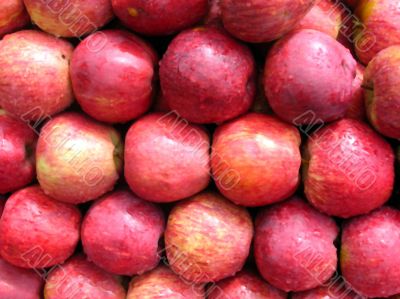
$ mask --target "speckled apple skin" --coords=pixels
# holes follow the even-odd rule
[[[123,190],[119,190],[106,195],[102,198],[94,203],[86,215],[83,222],[82,229],[82,241],[84,250],[90,260],[108,272],[120,275],[132,275],[139,274],[152,269],[156,267],[160,258],[158,252],[158,242],[164,231],[164,217],[160,208],[139,198],[130,192]]]
[[[400,211],[388,207],[384,207],[369,214],[353,219],[346,223],[343,229],[341,246],[340,261],[343,276],[350,285],[361,294],[368,297],[387,297],[400,293],[400,272],[396,270],[400,267]]]
[[[283,299],[287,298],[287,294],[284,292],[272,286],[266,282],[258,276],[248,271],[245,270],[238,273],[234,276],[220,281],[215,284],[210,286],[209,293],[207,299]]]
[[[365,67],[359,63],[357,63],[356,73],[356,77],[353,81],[353,85],[352,100],[350,105],[345,115],[345,118],[351,118],[363,121],[366,119],[366,112],[364,98],[364,89],[363,84],[365,69]]]
[[[175,114],[152,113],[141,118],[132,125],[127,134],[125,144],[125,178],[133,192],[144,199],[155,202],[171,202],[189,197],[206,188],[210,180],[210,138],[204,129],[198,126],[190,124],[181,119]]]
[[[213,140],[211,158],[214,181],[222,194],[237,204],[247,206],[262,206],[284,200],[293,194],[299,185],[299,172],[301,164],[300,146],[301,140],[300,135],[296,127],[288,124],[274,117],[256,113],[251,113],[224,124],[216,129]]]
[[[157,61],[157,55],[151,47],[137,36],[122,30],[105,30],[91,35],[78,45],[73,54],[71,65],[71,77],[74,93],[80,106],[87,114],[100,121],[112,123],[126,122],[138,117],[149,109],[154,93],[153,82],[156,76],[154,68]],[[100,44],[104,38],[105,43],[99,51],[92,51],[89,44]]]
[[[35,175],[35,163],[34,154],[37,138],[33,130],[28,125],[17,119],[13,118],[3,110],[0,109],[0,170],[0,194],[2,194],[14,191],[30,183],[33,179]]]
[[[130,283],[128,292],[127,299],[155,299],[153,298],[162,299],[206,299],[204,284],[197,284],[189,283],[175,273],[167,267],[163,265],[161,265],[153,270],[145,273],[139,276],[134,277]]]
[[[191,122],[198,123],[219,123],[235,117],[246,112],[250,107],[255,97],[255,62],[249,49],[218,29],[201,27],[181,32],[171,43],[160,64],[160,77],[162,92],[172,110],[176,110],[181,116]]]
[[[113,9],[118,18],[129,28],[134,31],[146,35],[168,35],[185,29],[193,25],[202,19],[207,14],[208,0],[190,0],[192,1],[183,0],[112,0]]]
[[[45,299],[62,299],[81,298],[112,299],[126,299],[126,292],[120,281],[120,278],[117,277],[104,271],[91,262],[84,255],[79,255],[69,259],[65,263],[54,268],[47,277],[44,292]]]
[[[10,263],[16,266],[24,268],[43,268],[52,266],[63,262],[72,255],[79,240],[79,233],[81,221],[81,215],[78,209],[74,206],[64,203],[59,202],[44,194],[39,186],[32,186],[15,192],[7,201],[0,222],[0,253],[3,258]]]
[[[249,254],[250,246],[253,235],[253,223],[247,210],[233,204],[219,194],[204,192],[176,205],[170,213],[165,234],[166,254],[172,270],[184,279],[198,283],[209,282],[214,282],[233,275],[241,270]]]
[[[45,33],[33,30],[25,30],[7,35],[0,41],[0,63],[2,67],[0,69],[0,106],[4,109],[26,120],[36,120],[48,117],[65,109],[71,104],[73,97],[69,74],[69,62],[72,55],[73,48],[71,44],[66,41],[59,39]]]
[[[301,291],[314,288],[326,282],[336,271],[337,261],[337,250],[333,243],[338,234],[339,230],[333,219],[319,212],[304,201],[298,198],[293,198],[283,203],[280,203],[264,210],[257,215],[254,246],[254,253],[257,266],[262,276],[275,287],[285,291]]]
[[[358,294],[356,294],[350,285],[337,278],[332,281],[327,281],[324,285],[311,290],[301,292],[293,293],[291,297],[293,299],[363,299],[364,297]]]
[[[4,0],[0,2],[0,38],[7,34],[22,28],[28,25],[30,18],[26,11],[22,0]]]
[[[343,117],[351,103],[351,97],[353,88],[352,83],[356,75],[356,63],[349,50],[327,34],[312,29],[305,29],[289,34],[277,42],[267,56],[264,73],[264,84],[266,96],[272,108],[277,115],[284,120],[298,125],[308,123],[327,122]],[[311,113],[314,117],[304,117]],[[336,84],[331,84],[333,79]]]
[[[400,139],[400,46],[392,46],[380,52],[375,57],[368,65],[365,72],[364,82],[365,90],[365,98],[367,109],[367,113],[371,124],[382,134],[388,137]]]
[[[361,62],[366,65],[377,53],[386,48],[400,43],[400,7],[397,0],[360,0],[355,11],[359,20],[363,25],[355,33],[355,49],[358,57]]]
[[[84,35],[94,32],[107,23],[114,17],[110,0],[87,0],[83,1],[79,0],[57,1],[29,0],[24,0],[25,5],[33,22],[44,31],[59,37],[81,37]]]
[[[304,190],[308,200],[318,209],[327,214],[344,218],[364,214],[383,205],[389,198],[392,192],[394,183],[394,153],[388,142],[365,124],[356,120],[348,119],[342,119],[312,134],[308,141],[304,158],[305,162],[303,169]]]
[[[112,190],[122,169],[123,147],[120,135],[113,127],[96,122],[81,114],[70,112],[56,116],[42,128],[37,145],[36,158],[36,167],[38,180],[45,193],[58,200],[75,204],[92,200]]]
[[[42,288],[43,282],[39,274],[32,270],[24,269],[16,267],[8,263],[4,260],[0,258],[0,298],[9,299],[7,298],[18,299],[41,299]]]

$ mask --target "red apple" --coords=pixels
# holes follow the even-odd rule
[[[346,113],[345,118],[352,118],[360,120],[364,120],[366,117],[366,113],[364,99],[364,90],[363,83],[365,68],[358,62],[356,70],[356,76],[353,81],[353,85],[352,100],[350,105]]]
[[[36,136],[33,130],[26,124],[17,119],[13,118],[4,111],[5,110],[0,109],[0,170],[0,194],[2,194],[16,190],[30,183],[33,179],[35,175],[35,168],[34,155],[36,143]]]
[[[130,284],[127,299],[159,298],[184,299],[205,299],[205,292],[203,284],[195,284],[187,282],[165,266],[161,265],[155,269],[139,276],[134,277]]]
[[[153,83],[155,76],[154,66],[157,62],[157,56],[153,49],[138,37],[125,31],[117,30],[102,31],[102,36],[98,32],[88,37],[78,46],[74,52],[71,64],[71,77],[74,92],[78,102],[86,113],[98,120],[111,123],[120,122],[126,122],[135,118],[147,111],[150,106],[154,91]],[[98,51],[92,51],[89,45],[100,43],[100,39],[106,39],[105,45]]]
[[[6,34],[13,32],[26,26],[29,22],[29,16],[26,11],[22,0],[2,0],[0,3],[0,39]]]
[[[382,134],[388,137],[400,139],[400,46],[396,45],[385,49],[380,52],[375,57],[368,65],[365,72],[364,83],[366,104],[368,117],[372,125]]]
[[[291,298],[294,299],[362,299],[363,297],[353,291],[351,286],[347,283],[343,281],[337,277],[334,279],[324,284],[324,285],[311,290],[296,293],[292,294]]]
[[[128,191],[114,191],[94,203],[86,215],[83,222],[82,229],[82,241],[84,250],[90,260],[100,267],[111,273],[122,275],[129,275],[140,274],[156,267],[159,261],[158,249],[158,242],[164,230],[164,217],[160,208],[137,197]]]
[[[301,158],[299,146],[301,142],[300,134],[296,128],[279,120],[273,116],[251,113],[218,127],[214,135],[212,147],[211,163],[214,180],[218,188],[224,195],[235,203],[246,206],[261,206],[277,202],[285,199],[292,195],[298,187]]]
[[[312,289],[326,282],[336,272],[337,256],[337,251],[333,243],[338,234],[339,230],[334,220],[316,210],[299,198],[294,198],[282,203],[278,204],[264,210],[257,216],[254,246],[256,263],[261,275],[274,286],[285,291],[300,291]]]
[[[209,0],[209,10],[207,15],[204,21],[205,24],[213,26],[214,25],[221,27],[223,26],[222,23],[221,0]]]
[[[238,38],[247,42],[253,42],[255,43],[271,41],[279,38],[294,28],[298,22],[302,19],[311,8],[315,1],[313,0],[276,0],[272,1],[258,0],[221,0],[221,4],[222,18],[224,26],[231,34]]]
[[[319,210],[330,215],[346,218],[367,213],[383,205],[389,198],[392,192],[394,183],[394,152],[388,143],[364,123],[349,119],[345,119],[334,123],[322,129],[311,135],[308,141],[304,158],[305,164],[303,171],[304,191],[309,201]]]
[[[172,41],[160,64],[160,76],[162,92],[167,101],[170,108],[189,121],[197,123],[219,123],[235,117],[246,112],[250,107],[255,95],[255,64],[250,50],[246,47],[216,28],[205,28],[201,27],[182,32]]]
[[[26,268],[43,268],[52,266],[63,262],[72,255],[79,240],[79,231],[81,220],[81,215],[78,209],[74,206],[56,201],[43,193],[39,186],[32,186],[15,192],[7,201],[0,222],[0,253],[3,258],[10,263],[16,266]]]
[[[156,202],[171,202],[192,196],[207,187],[210,179],[210,159],[209,155],[210,145],[209,137],[203,128],[188,123],[173,113],[164,114],[154,113],[143,117],[133,124],[127,133],[125,151],[125,178],[133,192],[144,199]]]
[[[174,207],[169,216],[165,233],[166,254],[172,270],[184,279],[197,283],[214,282],[233,275],[241,270],[249,254],[250,246],[253,235],[253,226],[251,218],[247,210],[233,204],[218,194],[205,192],[179,203]]]
[[[4,260],[0,258],[0,298],[7,299],[41,299],[42,288],[43,282],[40,276],[33,270],[24,269],[16,267],[8,263]]]
[[[26,30],[10,34],[4,37],[0,42],[0,106],[6,110],[18,116],[27,121],[32,120],[38,120],[59,112],[65,109],[71,104],[73,97],[69,76],[69,63],[73,49],[70,43],[42,32],[31,30]]]
[[[346,281],[356,290],[361,294],[368,297],[387,297],[400,293],[400,217],[400,211],[388,207],[384,207],[367,215],[352,219],[343,228],[340,258],[340,262],[343,275]]]
[[[82,115],[75,113],[65,113],[56,117],[47,123],[41,131],[38,142],[36,154],[36,166],[38,180],[45,193],[58,200],[75,204],[92,200],[111,190],[118,179],[122,166],[123,145],[119,134],[114,128],[96,122]]]
[[[282,291],[277,289],[261,279],[256,275],[250,272],[246,271],[241,271],[234,276],[220,281],[215,284],[210,286],[208,299],[283,299],[287,298],[287,294]]]
[[[343,117],[351,103],[351,97],[353,89],[352,83],[356,75],[356,62],[349,51],[332,37],[319,31],[304,29],[288,35],[276,43],[268,55],[265,66],[264,83],[266,96],[273,110],[280,118],[297,125],[308,123],[315,123],[331,121]]]
[[[87,0],[83,1],[79,0],[57,1],[31,0],[24,0],[24,2],[33,22],[44,31],[60,37],[78,37],[94,32],[111,20],[113,16],[112,6],[110,0]]]
[[[85,256],[79,255],[70,259],[63,264],[53,268],[47,277],[44,292],[45,299],[60,299],[83,298],[110,299],[126,299],[126,293],[118,278],[102,270],[91,262],[87,260]]]
[[[137,32],[147,35],[166,35],[180,31],[193,25],[199,21],[206,15],[208,4],[208,0],[165,0],[161,1],[157,0],[112,0],[113,9],[118,18],[129,28]]]

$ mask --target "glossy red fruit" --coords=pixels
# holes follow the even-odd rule
[[[391,195],[394,183],[394,153],[389,144],[380,136],[365,124],[355,120],[345,119],[334,123],[310,135],[304,155],[305,164],[303,169],[304,191],[309,201],[319,210],[330,215],[346,218],[367,213],[383,205]]]
[[[22,0],[4,0],[0,2],[0,38],[9,33],[13,32],[26,26],[29,22],[29,16],[26,11]]]
[[[332,281],[326,282],[324,285],[311,290],[301,292],[293,293],[291,297],[293,299],[355,299],[359,299],[364,298],[357,294],[356,294],[352,288],[348,283],[343,281],[336,276]]]
[[[246,112],[250,107],[255,95],[255,64],[251,53],[249,49],[218,29],[201,27],[181,32],[171,43],[160,64],[160,76],[162,92],[170,108],[189,121],[197,123],[219,123],[235,117]]]
[[[159,240],[164,230],[164,217],[160,208],[137,197],[128,191],[114,191],[95,202],[91,207],[84,219],[82,227],[82,241],[84,250],[90,260],[108,272],[121,275],[129,275],[140,274],[156,267],[160,259],[159,252]]]
[[[32,186],[15,192],[7,201],[0,222],[0,254],[7,261],[18,267],[29,268],[46,268],[63,262],[72,255],[79,240],[79,232],[81,221],[81,215],[78,209],[74,206],[56,201],[48,196],[41,190],[39,186]]]
[[[339,231],[334,220],[316,210],[299,198],[294,198],[282,203],[278,204],[264,210],[257,216],[254,246],[256,264],[262,276],[275,287],[285,291],[301,291],[311,289],[323,284],[335,273],[337,264],[337,252],[333,243],[337,236]]]
[[[365,69],[359,62],[356,69],[356,76],[353,82],[353,86],[352,99],[351,103],[346,113],[345,118],[351,118],[361,120],[366,120],[366,112],[364,98],[364,92],[365,86],[363,86],[364,75]]]

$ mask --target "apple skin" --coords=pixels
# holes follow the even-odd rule
[[[244,41],[255,43],[268,42],[279,38],[294,28],[297,23],[301,20],[312,7],[315,1],[313,0],[283,0],[275,1],[253,0],[221,0],[221,10],[224,27],[235,37]]]
[[[156,76],[154,68],[157,61],[157,55],[151,47],[137,36],[122,30],[105,30],[91,35],[81,42],[74,52],[71,64],[71,77],[74,93],[78,102],[84,111],[92,117],[100,121],[111,123],[123,123],[138,117],[149,109],[154,93],[153,82]],[[99,43],[105,38],[105,45],[98,51],[94,51],[87,45]]]
[[[368,118],[371,124],[382,134],[388,137],[398,139],[400,138],[400,50],[400,46],[396,45],[385,49],[378,53],[368,65],[365,72],[364,82],[365,90],[365,98]]]
[[[202,19],[206,15],[208,7],[208,0],[193,0],[189,1],[183,0],[165,0],[161,1],[157,0],[112,0],[112,4],[114,11],[117,16],[127,27],[136,32],[146,35],[168,35],[180,31],[193,25]]]
[[[210,287],[211,290],[207,299],[283,299],[287,298],[287,294],[282,291],[277,289],[266,282],[256,275],[248,271],[243,270],[232,277],[227,278],[218,282]]]
[[[298,186],[301,161],[300,147],[301,141],[300,135],[296,127],[285,123],[275,117],[256,113],[251,113],[219,126],[214,134],[212,147],[211,162],[214,180],[221,193],[236,204],[252,207],[270,204],[286,199],[294,193]]]
[[[319,212],[299,198],[293,198],[285,202],[277,204],[260,212],[256,219],[255,230],[254,253],[257,266],[263,278],[276,287],[284,291],[302,291],[314,288],[326,282],[336,271],[337,261],[337,250],[333,243],[338,234],[339,230],[333,219]]]
[[[160,78],[162,91],[170,108],[192,123],[219,123],[235,117],[246,112],[250,107],[255,97],[255,62],[249,49],[218,29],[201,27],[182,32],[172,41],[160,64]]]
[[[120,135],[114,128],[94,121],[81,114],[70,112],[59,115],[51,120],[42,128],[37,145],[36,156],[36,168],[38,180],[45,193],[60,201],[77,204],[95,199],[113,189],[122,169],[123,147]]]
[[[365,69],[365,67],[359,63],[357,63],[356,73],[356,77],[353,81],[353,85],[352,100],[350,105],[346,113],[345,118],[350,118],[357,119],[363,121],[366,119],[366,112],[364,100],[364,91],[363,84]]]
[[[107,23],[114,17],[110,0],[89,0],[83,1],[79,0],[57,1],[29,0],[24,0],[25,5],[30,16],[33,22],[44,31],[59,37],[75,37],[79,38],[84,35],[94,32]]]
[[[189,283],[184,280],[167,267],[163,265],[161,265],[156,268],[139,276],[134,277],[130,283],[128,292],[127,299],[149,299],[153,298],[188,299],[205,299],[205,289],[204,284],[195,284]]]
[[[0,157],[0,194],[11,192],[23,187],[31,182],[35,176],[35,162],[34,155],[37,137],[32,129],[26,124],[17,119],[13,118],[4,111],[5,110],[0,109],[0,142],[1,146]]]
[[[186,122],[173,113],[168,114],[152,113],[141,118],[132,125],[126,136],[125,157],[126,164],[124,169],[126,180],[133,192],[144,199],[155,202],[172,202],[192,196],[208,186],[210,179],[210,138],[203,128]]]
[[[13,32],[20,29],[24,27],[28,24],[30,20],[29,16],[26,11],[22,0],[2,0],[0,3],[0,39],[6,34]]]
[[[391,46],[400,44],[400,7],[397,0],[360,0],[356,9],[356,14],[358,18],[358,22],[363,25],[355,34],[355,49],[358,57],[361,62],[366,65],[377,54],[384,49]]]
[[[135,195],[128,191],[123,190],[119,190],[108,194],[95,202],[91,207],[84,219],[82,227],[82,241],[84,250],[90,260],[98,266],[111,273],[121,275],[136,275],[152,269],[156,267],[160,258],[158,254],[158,242],[164,230],[165,221],[164,216],[160,208],[139,198]]]
[[[81,215],[79,210],[75,206],[57,201],[44,194],[39,186],[31,186],[13,193],[7,200],[0,222],[0,253],[3,258],[10,263],[16,266],[24,268],[46,268],[63,262],[72,255],[79,240],[79,232],[81,221]]]
[[[340,257],[340,261],[343,277],[358,293],[368,297],[387,297],[400,293],[400,273],[398,270],[400,266],[400,212],[390,207],[384,207],[367,215],[361,216],[348,221],[343,228]]]
[[[73,102],[73,97],[69,74],[69,61],[72,55],[73,48],[71,44],[66,41],[59,39],[45,33],[33,30],[25,30],[7,35],[0,41],[0,91],[0,106],[5,110],[27,121],[34,120],[38,120],[66,109]]]
[[[267,57],[265,66],[264,79],[265,94],[272,108],[277,115],[284,120],[298,125],[307,123],[328,122],[343,117],[351,103],[351,97],[353,88],[352,83],[356,75],[356,62],[349,51],[329,35],[315,30],[304,29],[290,34],[286,36],[274,45]],[[310,112],[315,115],[314,119],[305,116]],[[336,84],[331,84],[334,79]]]
[[[346,218],[367,213],[383,205],[391,195],[394,183],[394,153],[388,142],[365,124],[359,121],[350,119],[343,119],[324,128],[311,135],[306,146],[304,158],[306,163],[303,169],[304,191],[308,200],[319,210],[330,215]]]
[[[253,235],[253,225],[249,212],[245,209],[235,205],[216,193],[205,192],[179,203],[174,207],[169,216],[165,233],[165,242],[166,254],[172,271],[187,280],[198,283],[214,282],[233,275],[241,270],[248,256]]]
[[[33,270],[24,269],[16,267],[8,263],[0,257],[0,298],[25,299],[40,299],[42,298],[41,294],[42,290],[43,282],[41,278],[38,273]]]
[[[325,283],[324,285],[311,290],[301,292],[293,293],[291,297],[293,299],[362,299],[363,297],[353,291],[351,286],[347,283],[341,280],[336,279],[336,280]]]
[[[79,255],[69,259],[63,264],[52,269],[48,276],[47,275],[44,291],[44,297],[47,299],[59,299],[82,298],[111,299],[126,299],[126,293],[124,288],[117,277],[104,271],[91,262],[84,255]]]

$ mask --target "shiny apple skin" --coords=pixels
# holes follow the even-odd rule
[[[324,285],[311,290],[301,292],[293,293],[291,297],[293,299],[360,299],[364,298],[359,295],[360,294],[355,293],[351,286],[347,283],[336,277],[333,280],[326,283]]]
[[[0,2],[0,39],[6,34],[11,33],[24,27],[29,23],[30,19],[27,13],[22,0],[4,0]]]

